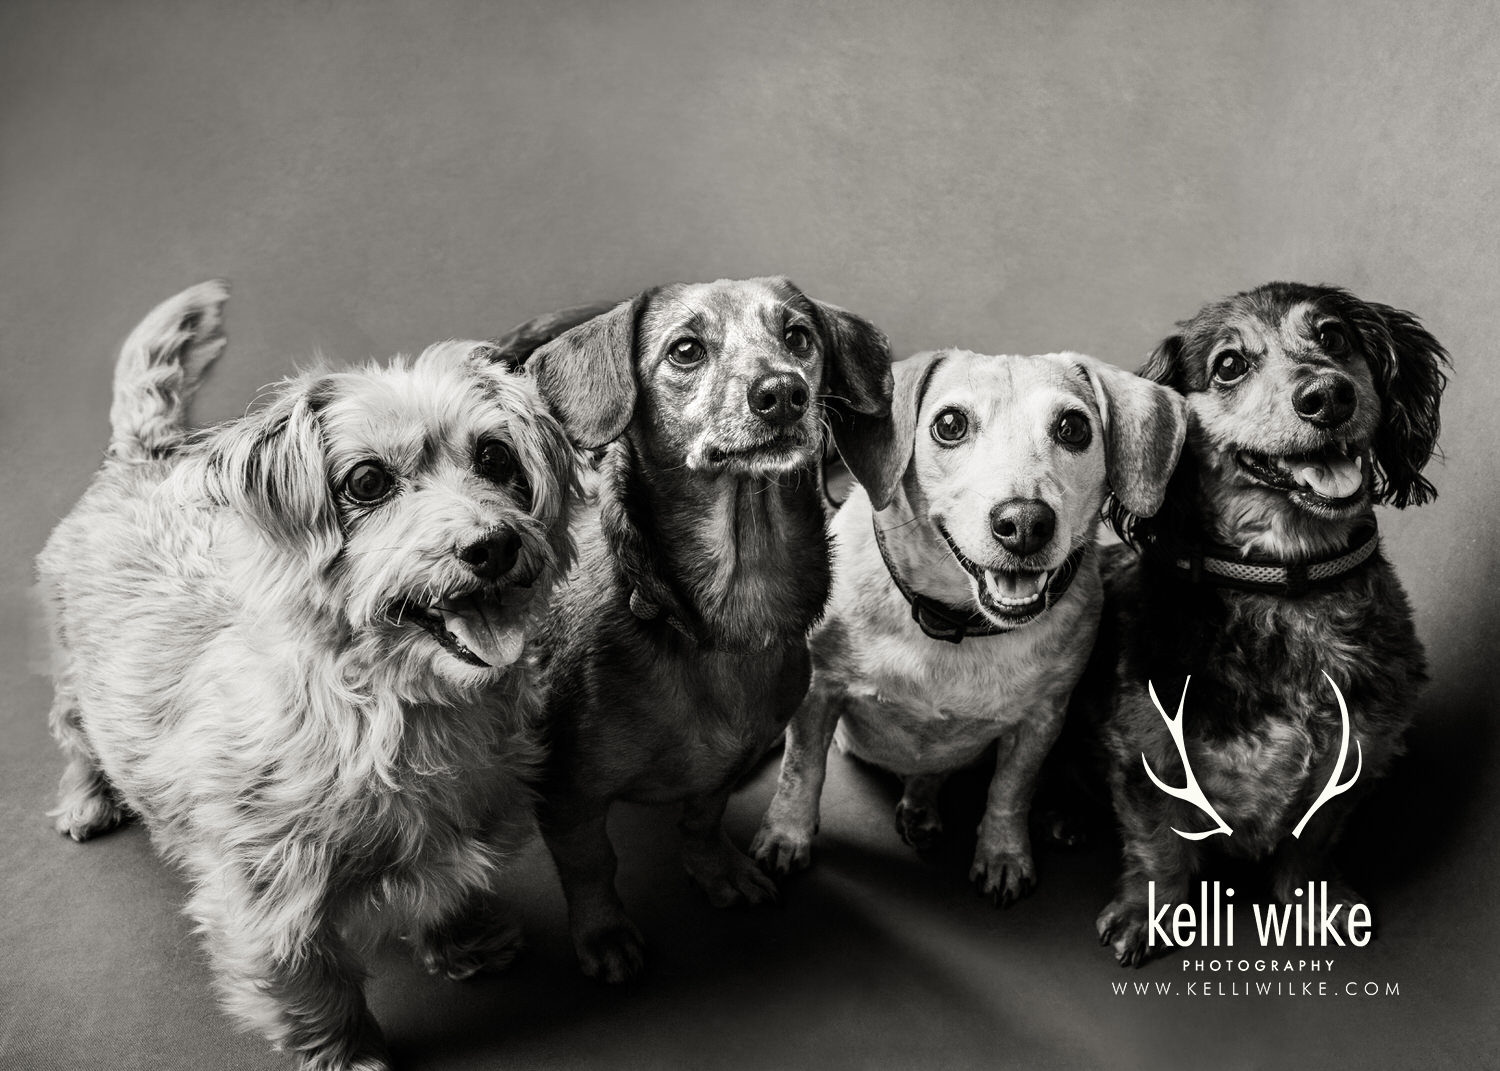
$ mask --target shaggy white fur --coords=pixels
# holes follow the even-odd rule
[[[138,813],[161,851],[184,868],[193,884],[188,910],[204,935],[228,1009],[313,1068],[385,1068],[385,1045],[364,1001],[359,948],[384,934],[405,936],[426,968],[459,977],[506,964],[518,946],[517,930],[490,901],[497,869],[531,835],[539,696],[526,639],[553,583],[572,563],[569,514],[576,491],[575,454],[528,379],[493,366],[480,343],[444,342],[416,357],[344,371],[313,370],[280,383],[250,416],[192,434],[183,427],[191,390],[222,347],[223,284],[206,283],[156,308],[128,340],[117,369],[110,454],[91,487],[51,536],[37,563],[53,617],[56,696],[50,724],[67,760],[55,812],[57,828],[80,842]]]

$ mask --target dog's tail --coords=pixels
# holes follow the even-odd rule
[[[610,302],[574,306],[534,317],[526,321],[490,342],[492,359],[512,370],[521,368],[534,351],[572,328],[614,308],[619,302]]]
[[[186,431],[189,403],[206,368],[223,352],[227,341],[223,328],[228,286],[223,280],[211,280],[191,287],[155,307],[127,338],[116,366],[111,414],[112,436],[108,449],[109,457],[121,460],[147,460],[164,456],[180,443]]]

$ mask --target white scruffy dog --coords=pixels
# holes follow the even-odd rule
[[[193,885],[188,910],[204,934],[228,1008],[314,1069],[387,1067],[384,1042],[363,998],[359,947],[386,933],[405,936],[426,968],[458,977],[505,965],[517,949],[517,929],[490,902],[498,867],[533,831],[530,773],[539,753],[532,727],[540,706],[526,641],[549,588],[570,566],[569,510],[576,491],[574,453],[528,379],[493,366],[482,343],[449,342],[383,366],[306,373],[280,383],[253,414],[197,433],[184,430],[186,405],[202,371],[222,351],[223,284],[201,283],[156,308],[127,340],[117,368],[109,455],[91,487],[51,536],[37,563],[54,618],[56,693],[50,724],[67,760],[55,816],[59,830],[81,841],[139,813],[163,853],[184,867]]]

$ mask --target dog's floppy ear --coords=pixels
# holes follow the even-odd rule
[[[1363,302],[1348,294],[1343,316],[1360,333],[1381,401],[1382,417],[1374,439],[1374,457],[1378,470],[1377,499],[1399,508],[1422,504],[1436,497],[1436,487],[1420,473],[1435,452],[1440,429],[1440,400],[1447,381],[1445,369],[1451,365],[1447,352],[1412,314],[1381,304]]]
[[[323,384],[316,381],[288,380],[265,408],[217,430],[209,442],[206,459],[210,496],[249,519],[279,548],[305,558],[318,569],[329,564],[342,548],[342,534],[329,483],[324,445],[317,413]]]
[[[1183,446],[1187,425],[1186,402],[1181,395],[1146,378],[1092,358],[1080,356],[1074,358],[1091,383],[1099,409],[1106,452],[1106,472],[1111,491],[1122,507],[1136,517],[1151,517],[1160,507]]]
[[[615,308],[618,302],[608,302],[573,306],[534,317],[518,325],[504,334],[489,341],[484,357],[513,371],[523,367],[536,350],[557,338],[567,331]]]
[[[1141,377],[1183,393],[1184,389],[1181,362],[1181,353],[1184,340],[1182,334],[1175,334],[1162,340],[1151,353],[1137,374]]]
[[[915,355],[893,364],[891,397],[888,417],[881,419],[858,419],[846,422],[841,436],[835,414],[835,435],[840,451],[856,478],[867,491],[875,510],[889,506],[911,461],[914,447],[916,423],[926,385],[943,354],[940,350]]]
[[[879,508],[884,508],[895,488],[881,463],[882,448],[895,434],[892,409],[893,375],[889,345],[885,335],[866,319],[832,305],[813,300],[826,354],[823,399],[836,445],[855,478],[867,489]]]
[[[869,321],[834,305],[813,301],[828,356],[824,392],[830,404],[854,414],[883,417],[889,414],[892,394],[891,354],[886,336]]]
[[[575,443],[583,449],[597,449],[621,436],[633,416],[637,392],[635,364],[636,335],[639,318],[654,291],[647,291],[567,331],[532,353],[525,363],[543,396]]]

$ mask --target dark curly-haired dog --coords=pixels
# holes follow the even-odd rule
[[[1181,391],[1189,401],[1189,439],[1163,508],[1151,521],[1114,518],[1139,552],[1113,547],[1104,560],[1108,606],[1094,665],[1114,667],[1113,692],[1101,735],[1108,758],[1110,790],[1124,841],[1124,867],[1114,899],[1097,918],[1098,933],[1123,965],[1138,965],[1160,950],[1149,941],[1148,883],[1155,881],[1155,905],[1186,900],[1206,846],[1270,863],[1273,894],[1284,904],[1301,903],[1299,890],[1326,879],[1336,934],[1345,936],[1354,895],[1329,862],[1328,853],[1356,801],[1399,753],[1426,666],[1407,598],[1376,537],[1374,507],[1421,505],[1436,493],[1421,471],[1435,450],[1447,353],[1413,316],[1333,287],[1271,283],[1208,305],[1157,348],[1140,374]],[[1320,913],[1310,912],[1304,939],[1325,939]]]

